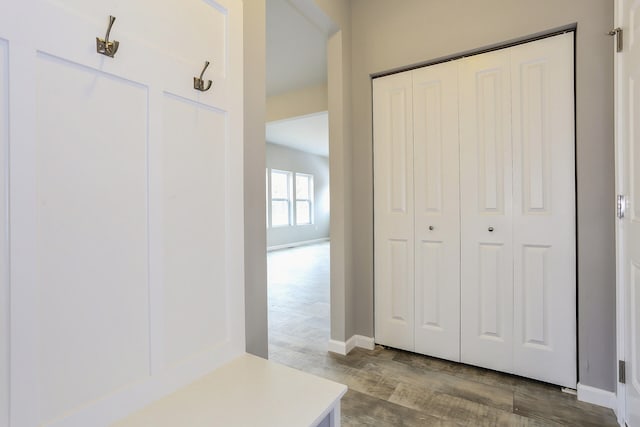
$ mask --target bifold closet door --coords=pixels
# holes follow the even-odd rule
[[[513,206],[514,284],[514,373],[571,388],[576,388],[576,221],[575,208],[575,169],[573,32],[517,46],[511,49],[513,162],[514,166]]]
[[[573,388],[576,384],[575,168],[573,32],[373,80],[374,124],[375,341],[381,344],[529,377]]]
[[[573,59],[573,34],[569,33],[462,60],[460,70],[461,213],[462,238],[461,243],[461,358],[463,362],[517,374],[573,388],[576,384],[575,227],[575,185]]]
[[[459,152],[458,137],[458,93],[457,62],[448,62],[413,71],[414,164],[415,236],[415,351],[459,362],[460,352],[460,262]]]
[[[460,61],[460,123],[461,239],[461,358],[462,362],[508,372],[512,371],[513,319],[513,256],[511,219],[512,204],[511,91],[509,56],[508,49],[477,55]]]
[[[374,263],[375,267],[375,341],[381,344],[412,351],[414,347],[414,181],[413,157],[412,76],[408,72],[373,80],[374,147],[374,178],[375,194],[374,201],[375,219],[374,223],[375,243]]]

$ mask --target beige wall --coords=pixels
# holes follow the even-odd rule
[[[295,117],[304,116],[320,112],[327,111],[328,106],[327,91],[327,84],[313,86],[294,91],[268,97],[267,100],[266,121],[269,122]]]
[[[578,248],[579,377],[582,384],[613,391],[615,387],[615,284],[613,203],[614,195],[613,118],[613,55],[611,38],[606,34],[613,26],[613,0],[483,0],[407,0],[399,1],[377,0],[352,0],[352,85],[353,121],[352,196],[353,280],[351,292],[357,296],[344,308],[348,312],[353,310],[354,333],[373,337],[373,224],[371,74],[502,42],[577,22],[576,66],[577,110]]]
[[[265,27],[266,23],[265,0],[244,0],[244,178],[245,240],[245,312],[246,346],[247,352],[266,358],[268,354],[267,309],[267,285],[265,211],[265,133],[266,99]]]

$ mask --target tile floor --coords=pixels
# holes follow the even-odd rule
[[[329,243],[324,243],[291,249],[270,252],[268,256],[269,276],[269,351],[270,359],[298,369],[346,384],[350,388],[342,401],[342,426],[599,426],[618,426],[612,410],[577,401],[574,396],[561,392],[558,387],[506,374],[379,346],[372,351],[356,349],[346,357],[327,352],[329,333]]]

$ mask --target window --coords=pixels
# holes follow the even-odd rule
[[[314,176],[310,174],[296,173],[290,171],[271,169],[267,168],[266,172],[267,176],[266,191],[267,201],[267,228],[272,227],[285,227],[295,225],[310,225],[314,223]]]
[[[291,225],[291,205],[291,179],[292,173],[287,171],[273,170],[271,172],[271,226],[274,227]]]
[[[295,201],[296,225],[304,225],[313,224],[313,175],[301,174],[296,174],[295,179],[296,197]]]

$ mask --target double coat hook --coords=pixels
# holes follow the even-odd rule
[[[114,40],[115,41],[109,41],[110,32],[114,23],[116,18],[113,16],[109,16],[109,22],[107,31],[104,40],[96,36],[96,47],[97,53],[99,53],[109,57],[113,57],[117,51],[119,46],[119,42]]]
[[[194,89],[204,92],[209,90],[210,89],[212,85],[212,81],[210,80],[209,79],[205,88],[205,83],[203,79],[203,76],[207,68],[210,64],[209,61],[206,61],[203,69],[199,77],[194,77]]]

